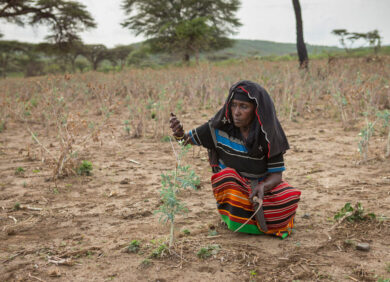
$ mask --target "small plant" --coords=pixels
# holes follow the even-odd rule
[[[6,125],[5,121],[1,120],[0,121],[0,134],[2,132],[6,129]]]
[[[139,251],[140,247],[140,242],[137,240],[132,240],[128,247],[127,248],[128,252],[135,253],[137,253]]]
[[[17,167],[15,171],[16,176],[17,175],[20,175],[24,173],[25,171],[23,167]]]
[[[170,234],[169,247],[172,247],[174,238],[174,224],[176,215],[187,211],[186,207],[178,200],[177,195],[180,189],[191,187],[195,190],[200,183],[200,179],[192,169],[191,171],[189,166],[183,166],[181,163],[183,157],[188,151],[191,146],[189,145],[185,146],[182,141],[179,145],[180,145],[180,151],[178,155],[174,151],[176,158],[176,166],[175,170],[170,171],[164,174],[163,172],[161,175],[161,179],[162,187],[160,193],[163,203],[160,207],[156,212],[162,214],[159,220],[163,219],[170,222]]]
[[[21,206],[19,202],[16,202],[14,205],[13,209],[16,211],[16,210],[20,210]]]
[[[159,245],[156,249],[155,248],[149,256],[149,258],[161,258],[164,254],[167,249],[167,246],[164,244]]]
[[[89,161],[83,160],[82,162],[77,169],[77,174],[82,175],[90,175],[93,168],[92,165],[93,164]]]
[[[250,276],[249,282],[250,281],[256,281],[256,277],[258,274],[256,270],[251,270],[249,274]]]
[[[381,119],[383,124],[383,128],[388,131],[386,150],[386,152],[385,156],[388,157],[390,156],[390,111],[388,110],[382,110],[384,111],[377,112],[377,117]]]
[[[185,229],[181,231],[184,233],[182,234],[186,235],[190,235],[192,233],[187,229]]]
[[[214,229],[209,229],[208,234],[208,236],[217,236],[218,234],[218,232]]]
[[[124,123],[125,128],[124,126],[124,128],[127,134],[130,135],[130,124],[129,120],[126,120]]]
[[[165,135],[165,137],[164,135],[161,139],[162,142],[170,142],[170,136]]]
[[[369,143],[372,136],[374,132],[374,128],[376,121],[374,122],[368,122],[367,118],[366,121],[366,126],[362,129],[358,135],[359,136],[361,137],[358,144],[358,150],[360,153],[364,162],[367,160]]]
[[[359,202],[354,206],[356,207],[352,207],[351,203],[347,202],[345,205],[334,217],[335,220],[343,220],[345,219],[350,222],[365,220],[365,219],[370,218],[375,219],[376,215],[372,213],[370,213],[366,215],[364,215],[364,209],[360,202]]]
[[[219,252],[220,248],[221,247],[217,244],[212,244],[214,245],[209,245],[205,247],[203,247],[197,252],[197,256],[202,259],[204,259],[208,258],[213,255],[215,255]]]
[[[152,263],[150,259],[145,259],[140,263],[140,267],[144,268],[148,267],[152,265]]]

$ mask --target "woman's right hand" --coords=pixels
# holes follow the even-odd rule
[[[172,130],[173,135],[177,138],[183,138],[184,136],[184,131],[183,127],[180,122],[177,118],[175,114],[171,113],[171,116],[169,121],[170,123],[170,127]]]

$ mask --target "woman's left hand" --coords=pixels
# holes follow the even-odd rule
[[[252,191],[251,195],[249,197],[250,201],[253,202],[254,202],[253,199],[254,197],[258,197],[258,199],[263,200],[264,196],[265,183],[262,181],[263,182],[259,182]]]

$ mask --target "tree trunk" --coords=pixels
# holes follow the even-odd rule
[[[93,61],[93,70],[96,71],[98,67],[99,62],[97,61]]]
[[[297,45],[297,50],[299,59],[300,67],[301,68],[307,69],[308,68],[309,58],[308,60],[307,50],[304,42],[303,33],[303,27],[301,11],[299,0],[292,0],[294,8],[296,20]]]
[[[183,58],[184,64],[185,62],[188,66],[190,62],[190,55],[187,53],[185,53]]]

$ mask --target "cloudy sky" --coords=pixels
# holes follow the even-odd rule
[[[390,0],[300,0],[304,24],[304,38],[307,43],[319,45],[339,45],[337,37],[331,34],[331,30],[343,28],[353,32],[366,32],[377,29],[382,37],[382,44],[390,45]],[[242,5],[237,14],[243,24],[232,37],[239,39],[246,39],[267,40],[279,42],[295,42],[295,18],[291,0],[241,0]],[[120,24],[125,17],[120,7],[122,0],[78,0],[85,5],[98,24],[97,28],[81,34],[84,43],[93,44],[100,43],[110,47],[120,44],[128,44],[145,40],[140,36],[136,37],[128,30],[122,28]],[[3,21],[0,25],[0,30],[4,35],[3,40],[16,40],[28,42],[42,42],[46,34],[45,27],[32,28],[28,27],[22,28],[15,25],[8,24]]]

